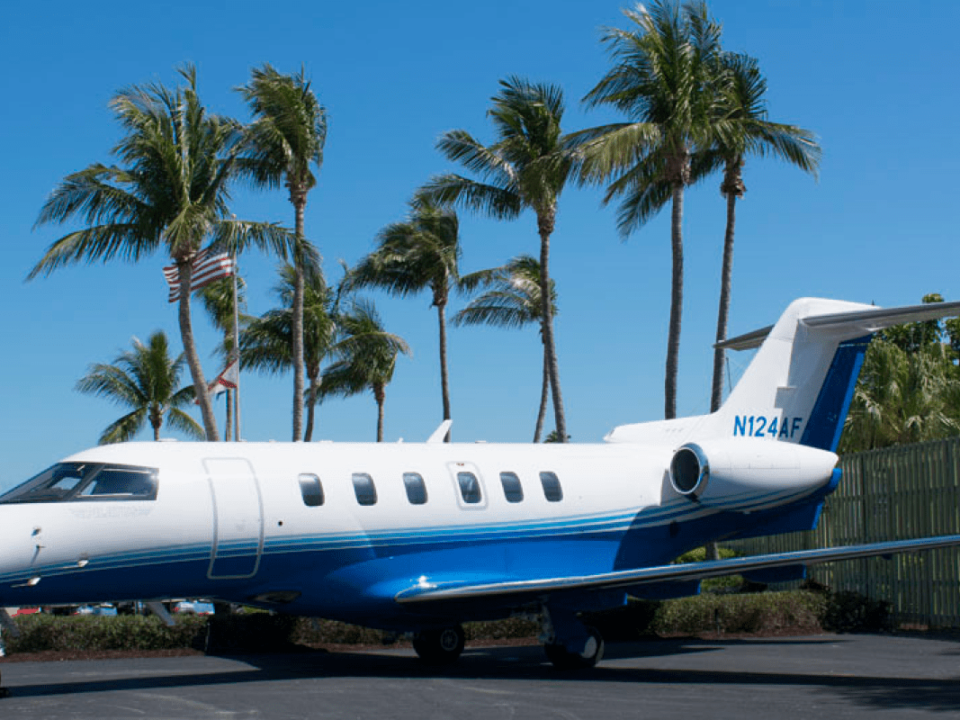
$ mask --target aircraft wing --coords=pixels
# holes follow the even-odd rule
[[[812,565],[835,561],[960,546],[960,534],[922,539],[896,541],[792,552],[703,562],[650,567],[581,576],[542,578],[479,584],[430,583],[426,577],[419,583],[398,593],[394,599],[401,604],[428,603],[442,601],[467,601],[481,598],[534,596],[557,592],[623,589],[644,584],[677,581],[691,581],[763,569],[801,565]]]

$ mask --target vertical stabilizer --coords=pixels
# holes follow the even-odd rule
[[[857,325],[817,327],[807,324],[806,318],[828,315],[851,314],[876,309],[871,306],[839,301],[806,298],[794,301],[768,333],[755,357],[725,403],[712,419],[711,430],[720,435],[765,438],[802,444],[832,451],[836,448],[866,349],[873,333]]]

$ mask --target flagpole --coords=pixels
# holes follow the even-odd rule
[[[234,311],[234,330],[233,334],[234,344],[233,352],[234,356],[234,361],[237,362],[237,371],[236,388],[233,394],[234,398],[235,432],[235,441],[239,442],[241,437],[240,426],[240,374],[239,329],[238,285],[239,272],[236,251],[234,251],[233,295]]]

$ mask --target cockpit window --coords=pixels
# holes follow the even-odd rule
[[[59,463],[17,487],[0,496],[0,504],[23,503],[80,502],[126,500],[154,500],[157,495],[157,470],[152,468],[94,463]]]

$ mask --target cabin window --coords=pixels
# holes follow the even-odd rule
[[[545,497],[548,502],[560,502],[563,498],[563,494],[559,479],[555,473],[551,472],[541,472],[540,477]]]
[[[427,490],[422,476],[417,473],[403,473],[403,479],[409,503],[415,505],[421,505],[427,503]]]
[[[457,478],[462,499],[464,503],[471,504],[477,504],[481,502],[482,498],[482,494],[478,478],[473,473],[462,471],[457,473]]]
[[[518,477],[514,472],[501,472],[500,476],[505,498],[510,503],[518,503],[522,501],[524,496],[522,486]]]
[[[300,474],[298,477],[302,498],[305,505],[309,507],[317,507],[324,505],[324,494],[320,478],[313,474]]]
[[[353,473],[352,478],[355,492],[358,503],[362,506],[370,506],[376,504],[377,500],[377,494],[373,479],[369,474],[363,473]]]
[[[92,463],[71,462],[57,464],[17,487],[0,496],[0,504],[81,501],[152,500],[156,498],[158,489],[157,470],[153,468]]]

